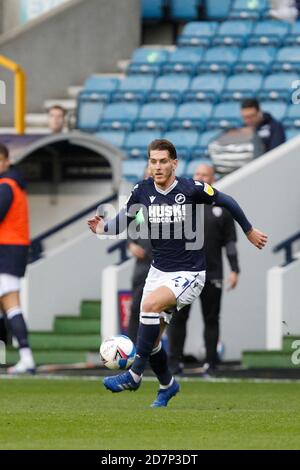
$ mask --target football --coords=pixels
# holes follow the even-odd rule
[[[123,335],[117,335],[105,340],[101,345],[100,350],[100,357],[103,364],[109,369],[113,370],[124,369],[128,369],[132,364],[135,358],[136,353],[136,349],[132,341],[127,336]]]

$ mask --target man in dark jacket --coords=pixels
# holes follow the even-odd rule
[[[29,246],[30,242],[29,235],[29,218],[28,203],[25,191],[25,182],[19,173],[10,166],[8,149],[0,143],[0,310],[6,314],[9,326],[12,334],[18,341],[20,356],[20,361],[12,368],[8,369],[8,373],[15,374],[19,374],[34,373],[35,366],[32,354],[28,341],[28,335],[26,326],[20,305],[20,282],[25,273]]]
[[[224,246],[231,269],[228,281],[228,289],[234,289],[238,282],[239,266],[236,245],[236,231],[233,218],[229,212],[224,208],[213,206],[205,206],[204,216],[205,238],[205,252],[207,265],[206,282],[200,298],[204,323],[204,338],[206,353],[206,357],[204,363],[204,369],[205,375],[213,372],[217,365],[219,360],[217,352],[217,347],[219,339],[219,322],[223,284],[223,273],[222,250]],[[180,373],[183,367],[182,360],[184,345],[186,334],[186,326],[190,310],[190,305],[175,313],[169,327],[168,335],[169,337],[169,349],[170,363],[174,373]],[[206,164],[202,164],[196,169],[194,180],[203,181],[211,185],[215,182],[215,177],[214,168]]]
[[[265,153],[277,147],[286,141],[285,132],[283,127],[281,123],[277,121],[268,113],[263,112],[260,108],[259,102],[255,99],[245,99],[241,105],[241,113],[244,123],[246,127],[252,127],[261,139],[265,147]]]

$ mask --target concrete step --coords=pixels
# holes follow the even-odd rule
[[[295,346],[297,347],[294,343],[298,341],[298,346],[299,348],[300,346],[300,336],[296,335],[292,335],[294,336],[285,336],[283,339],[283,350],[286,352],[294,353],[292,352],[295,350]]]
[[[294,364],[292,360],[292,356],[294,351],[290,352],[280,351],[245,351],[243,354],[242,363],[243,367],[251,369],[258,369],[262,368],[271,369],[300,369],[300,364]],[[298,356],[300,360],[300,353]]]
[[[79,317],[57,317],[55,320],[54,329],[54,333],[61,334],[71,334],[75,335],[80,334],[95,334],[100,335],[100,323],[99,318],[95,319],[91,319],[87,318],[87,319]]]
[[[88,353],[84,351],[73,351],[57,350],[53,351],[35,350],[34,353],[34,358],[37,365],[54,365],[52,364],[60,365],[64,365],[82,363],[88,363]],[[17,350],[8,350],[6,355],[6,359],[7,365],[12,365],[18,362],[19,358],[19,354]],[[97,357],[95,354],[95,360]]]
[[[98,351],[100,346],[100,334],[78,334],[74,335],[66,334],[49,333],[41,332],[34,332],[29,335],[30,344],[33,350],[44,351],[55,351],[59,350],[68,351]]]
[[[81,304],[80,310],[80,314],[82,318],[87,319],[96,319],[100,320],[101,312],[101,302],[98,300],[83,300]]]

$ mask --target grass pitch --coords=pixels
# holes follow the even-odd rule
[[[119,394],[112,394],[105,390],[100,380],[95,381],[79,379],[57,380],[36,378],[11,380],[0,379],[1,424],[0,429],[0,449],[71,449],[130,450],[136,449],[159,450],[244,449],[300,449],[300,443],[300,383],[272,383],[181,381],[181,393],[171,400],[169,407],[165,409],[149,409],[156,394],[157,386],[155,382],[144,382],[140,390],[135,393],[124,392]]]

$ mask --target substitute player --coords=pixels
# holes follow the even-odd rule
[[[115,393],[127,390],[136,390],[140,387],[143,374],[148,360],[160,383],[160,388],[152,407],[166,407],[170,399],[178,393],[179,385],[172,376],[168,368],[167,357],[160,340],[165,326],[170,320],[173,311],[191,303],[199,296],[204,286],[206,269],[204,247],[203,204],[215,204],[228,209],[234,218],[240,225],[250,242],[259,249],[263,248],[267,241],[267,236],[253,227],[236,201],[231,197],[214,189],[209,184],[174,176],[178,162],[176,149],[171,142],[159,138],[151,143],[148,150],[149,160],[149,167],[152,177],[136,185],[127,203],[115,219],[106,222],[97,215],[88,221],[89,228],[96,234],[117,234],[127,229],[132,230],[136,214],[142,208],[148,227],[148,234],[151,239],[153,255],[153,262],[146,280],[141,306],[140,322],[136,347],[137,353],[134,363],[129,371],[104,379],[105,387]]]
[[[28,341],[28,335],[26,326],[20,305],[20,282],[25,272],[27,261],[29,242],[29,219],[27,197],[25,191],[25,182],[18,172],[10,166],[8,149],[4,145],[0,144],[0,305],[1,309],[7,316],[8,322],[12,335],[17,339],[19,347],[20,360],[16,365],[8,370],[8,374],[20,374],[33,373],[35,370],[35,365],[30,347]]]

